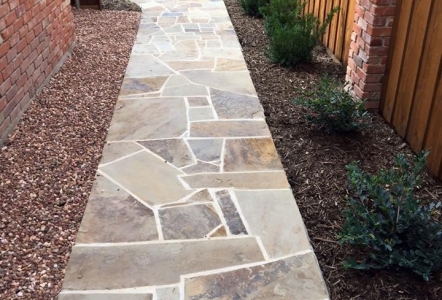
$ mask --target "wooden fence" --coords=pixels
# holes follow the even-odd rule
[[[422,0],[416,1],[404,0],[398,2],[396,17],[391,42],[390,51],[380,108],[386,120],[394,126],[399,134],[407,140],[414,151],[419,151],[423,149],[432,150],[428,159],[428,168],[442,179],[442,48],[442,0]]]
[[[309,12],[318,17],[322,23],[325,19],[328,13],[335,7],[339,6],[341,9],[334,17],[325,34],[323,35],[322,40],[323,44],[328,48],[330,52],[340,60],[345,67],[347,64],[348,56],[350,45],[352,28],[354,19],[354,12],[356,0],[309,0],[305,9],[305,13]]]

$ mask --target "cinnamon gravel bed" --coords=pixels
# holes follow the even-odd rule
[[[54,299],[60,290],[65,268],[87,201],[113,112],[139,23],[140,13],[134,12],[74,10],[77,44],[71,56],[38,97],[32,103],[14,131],[0,150],[0,299]]]
[[[293,69],[286,69],[270,62],[264,54],[267,43],[261,20],[245,16],[237,0],[224,0],[243,49],[243,53],[261,102],[264,107],[267,121],[305,223],[332,299],[420,299],[442,299],[442,283],[436,278],[429,283],[424,282],[421,278],[408,272],[391,270],[365,272],[352,270],[344,270],[339,263],[352,251],[348,247],[342,246],[336,240],[343,221],[343,211],[347,204],[347,176],[345,165],[355,160],[359,160],[364,171],[375,172],[392,166],[394,156],[401,152],[412,155],[408,146],[377,113],[371,115],[371,127],[360,134],[346,135],[325,134],[304,120],[305,109],[292,105],[291,100],[298,96],[298,89],[310,89],[316,84],[322,75],[328,74],[344,81],[345,73],[341,66],[332,60],[321,45],[314,50],[314,61],[310,64],[302,64]],[[425,174],[423,182],[417,193],[420,198],[433,200],[442,199],[442,184],[429,174]]]

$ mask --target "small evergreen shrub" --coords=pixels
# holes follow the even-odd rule
[[[240,0],[240,4],[246,14],[252,16],[257,17],[261,17],[262,15],[260,11],[260,9],[266,6],[270,1],[271,0]]]
[[[267,6],[261,9],[265,21],[264,25],[269,38],[269,46],[266,53],[271,60],[284,66],[293,66],[304,61],[309,62],[312,58],[312,52],[315,45],[330,23],[334,15],[339,9],[339,7],[334,8],[328,15],[323,24],[320,24],[319,19],[310,13],[303,15],[303,10],[307,3],[305,0],[272,0]]]
[[[341,83],[325,75],[315,88],[309,91],[305,92],[303,96],[294,100],[293,103],[309,108],[312,112],[305,115],[306,120],[319,125],[328,132],[334,131],[342,133],[361,130],[360,129],[366,126],[363,120],[367,113],[362,102],[356,102],[346,89],[345,90]]]
[[[340,242],[358,246],[363,254],[359,259],[349,258],[343,263],[344,267],[359,269],[377,269],[393,267],[410,269],[428,281],[432,272],[442,269],[442,224],[432,218],[432,214],[440,207],[442,203],[423,205],[414,195],[414,188],[420,184],[420,174],[424,168],[428,152],[418,156],[413,164],[409,163],[403,154],[398,155],[395,160],[395,167],[389,170],[383,170],[377,175],[369,175],[360,170],[356,162],[346,166],[349,173],[350,188],[354,195],[349,201],[349,206],[345,211],[345,219],[340,237]]]

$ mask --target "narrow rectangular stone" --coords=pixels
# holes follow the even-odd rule
[[[216,192],[216,197],[219,204],[223,213],[225,219],[230,232],[235,235],[246,234],[248,233],[243,223],[235,205],[232,200],[230,194],[228,190],[224,190]]]
[[[242,137],[259,136],[272,137],[265,121],[212,121],[210,122],[192,122],[190,125],[190,137]]]

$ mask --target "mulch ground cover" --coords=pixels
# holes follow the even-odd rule
[[[268,39],[264,33],[262,20],[249,17],[244,14],[237,0],[225,0],[231,18],[243,49],[243,53],[261,102],[265,109],[266,117],[278,151],[280,155],[317,256],[332,299],[442,299],[442,282],[435,278],[427,284],[421,277],[400,270],[366,271],[346,270],[339,264],[352,250],[345,246],[341,246],[337,241],[337,235],[340,231],[343,221],[343,211],[347,204],[347,173],[344,166],[358,159],[363,170],[372,173],[392,167],[394,162],[394,156],[401,152],[413,155],[408,146],[377,113],[371,115],[370,127],[359,134],[337,135],[324,133],[305,121],[305,109],[290,103],[302,90],[312,88],[325,73],[344,81],[345,75],[343,68],[329,57],[321,45],[314,50],[314,61],[310,64],[302,64],[293,69],[286,69],[272,63],[264,54]],[[429,174],[425,174],[423,181],[417,192],[420,198],[434,201],[442,198],[442,184]]]
[[[71,56],[38,97],[32,103],[7,142],[0,149],[0,299],[54,299],[60,291],[65,268],[85,207],[93,181],[122,81],[138,28],[140,14],[136,12],[127,12],[80,10],[74,12],[77,44]]]

